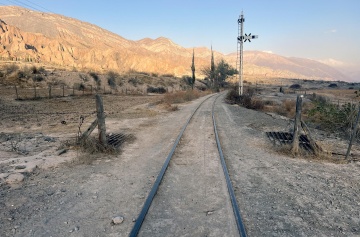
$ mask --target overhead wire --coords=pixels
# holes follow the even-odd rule
[[[41,10],[35,7],[31,6],[28,4],[22,2],[18,0],[7,0],[12,2],[15,3],[13,2],[19,3],[17,4],[24,6],[22,7],[27,7],[32,9],[35,10],[42,12]]]
[[[48,12],[56,14],[54,12],[40,5],[35,3],[28,0],[24,0],[27,2],[41,8],[47,11]]]
[[[6,0],[9,2],[15,5],[27,8],[41,12],[45,12],[44,11],[40,9],[43,9],[47,11],[48,12],[53,13],[55,13],[50,10],[40,5],[35,3],[28,0],[24,0],[28,2],[29,3],[22,2],[24,1],[16,0]],[[30,5],[31,4],[33,5]]]

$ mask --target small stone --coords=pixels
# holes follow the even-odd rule
[[[136,219],[134,218],[132,218],[132,222],[136,222]]]
[[[208,211],[206,215],[212,215],[213,213],[213,211]]]
[[[63,149],[59,151],[58,150],[57,155],[59,155],[59,156],[67,152],[69,150],[65,149]]]
[[[15,169],[24,169],[27,167],[24,165],[19,165],[15,166]]]
[[[23,175],[19,173],[15,173],[10,175],[6,178],[6,182],[9,184],[13,184],[22,182],[24,179],[25,178],[24,175]]]
[[[124,219],[124,217],[120,216],[116,216],[118,217],[114,217],[112,220],[112,224],[117,225],[123,223]]]
[[[51,142],[55,142],[55,139],[51,137],[44,137],[44,141]]]

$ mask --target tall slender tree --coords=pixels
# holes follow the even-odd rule
[[[193,50],[192,64],[191,68],[192,72],[192,77],[191,82],[192,90],[193,90],[195,82],[195,70],[194,55],[194,48]]]
[[[212,45],[211,48],[211,59],[210,74],[210,80],[212,84],[212,86],[215,86],[215,69],[214,56],[212,48]]]

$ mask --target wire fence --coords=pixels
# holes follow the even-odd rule
[[[60,97],[77,96],[81,96],[97,94],[107,94],[130,95],[143,95],[147,94],[147,87],[133,88],[118,88],[114,89],[110,87],[97,87],[89,86],[73,87],[62,85],[64,86],[50,86],[46,88],[33,86],[32,88],[26,87],[27,88],[15,86],[14,85],[13,89],[16,100],[26,100],[48,98]]]

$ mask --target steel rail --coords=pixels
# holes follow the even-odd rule
[[[234,214],[235,216],[238,229],[239,233],[241,237],[247,237],[246,229],[245,228],[241,215],[239,207],[237,203],[234,191],[231,182],[229,174],[223,154],[218,134],[217,129],[214,110],[215,110],[215,103],[218,98],[221,95],[217,96],[213,103],[212,111],[212,115],[214,131],[217,145],[223,170],[225,176],[226,182],[232,205]]]
[[[150,192],[137,219],[136,220],[134,225],[129,235],[129,237],[136,237],[138,234],[140,230],[147,213],[156,194],[166,171],[170,161],[181,138],[183,134],[194,115],[205,101],[214,96],[215,95],[212,95],[202,101],[199,105],[194,111],[188,119],[183,127],[174,144],[164,163]]]

